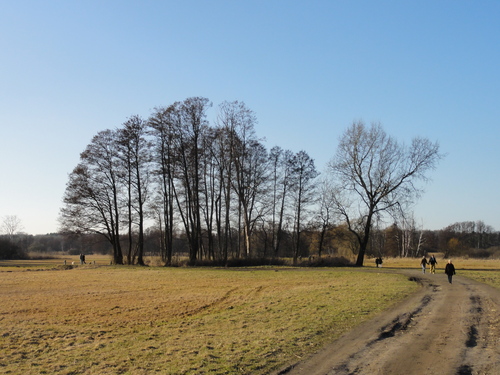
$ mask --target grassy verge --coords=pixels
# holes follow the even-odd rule
[[[500,259],[486,259],[464,258],[454,258],[453,261],[458,275],[462,275],[481,282],[488,284],[497,288],[500,288]],[[386,258],[384,262],[383,266],[387,268],[411,268],[420,269],[419,263],[421,259],[409,258]],[[441,254],[434,254],[437,256],[438,264],[436,268],[436,273],[444,273],[444,268],[448,259],[444,259]],[[375,268],[374,259],[365,261],[367,268]]]
[[[486,271],[470,270],[465,270],[460,272],[460,274],[472,279],[476,280],[480,282],[488,284],[492,286],[500,289],[500,272],[491,270]]]
[[[464,258],[451,258],[457,270],[500,270],[500,259],[486,259]],[[421,258],[384,258],[383,267],[394,268],[411,268],[420,269],[420,262]],[[444,269],[448,260],[442,257],[442,254],[435,254],[438,262],[436,269],[437,272],[444,273]],[[376,268],[375,259],[365,259],[365,267],[370,268]]]
[[[0,353],[0,373],[53,374],[267,374],[289,363],[296,361],[403,298],[418,287],[403,276],[345,269],[254,269],[234,270],[115,267],[85,267],[35,272],[0,272]]]

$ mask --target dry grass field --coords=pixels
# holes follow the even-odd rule
[[[488,259],[466,258],[461,257],[459,258],[451,258],[457,270],[500,270],[500,259]],[[420,269],[420,258],[383,258],[383,267],[400,268],[413,268]],[[444,259],[442,254],[434,254],[438,262],[437,269],[443,272],[448,259]],[[365,259],[365,267],[375,267],[375,259]]]
[[[464,258],[454,258],[452,260],[456,269],[457,275],[462,275],[493,286],[500,288],[500,259],[486,259]],[[388,268],[411,268],[420,269],[420,258],[388,258],[384,260],[383,267]],[[441,254],[435,254],[438,262],[436,269],[436,273],[444,273],[445,266],[448,260],[443,258]],[[365,261],[366,266],[375,268],[375,259]]]
[[[400,276],[338,269],[251,269],[237,270],[96,266],[92,264],[69,269],[37,266],[28,268],[11,265],[0,268],[1,298],[0,315],[0,373],[26,374],[265,374],[303,356],[410,293],[416,286]]]
[[[77,265],[77,257],[67,257],[65,267],[62,259],[19,262],[0,262],[0,374],[267,374],[299,359],[400,300],[418,287],[401,275],[381,273],[370,265],[362,269],[310,269],[274,268],[222,269],[109,266],[109,258],[88,256],[88,265]],[[403,264],[387,259],[383,267],[419,267],[415,258]],[[499,273],[489,271],[467,271],[483,277]],[[498,260],[495,265],[488,263],[476,269],[500,269]],[[462,272],[460,262],[456,260],[457,272]],[[445,262],[439,264],[441,273]]]

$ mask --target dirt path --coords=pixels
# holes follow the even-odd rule
[[[419,281],[424,286],[421,290],[394,308],[357,328],[334,342],[310,358],[280,373],[288,375],[306,375],[379,374],[432,375],[500,374],[500,291],[496,289],[460,276],[453,277],[453,284],[449,284],[446,276],[442,273],[433,275],[425,274],[418,270],[406,270],[396,271],[387,270],[383,272],[400,272]]]

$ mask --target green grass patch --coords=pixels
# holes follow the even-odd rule
[[[482,271],[476,270],[464,270],[459,272],[462,275],[480,282],[485,283],[492,286],[500,289],[500,272],[497,270],[486,270]]]

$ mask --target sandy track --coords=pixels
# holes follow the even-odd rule
[[[289,375],[310,375],[377,374],[384,375],[397,374],[439,375],[500,374],[500,290],[488,286],[460,276],[455,276],[452,285],[448,283],[447,277],[443,273],[432,275],[416,270],[385,270],[382,272],[400,272],[418,281],[423,287],[415,294],[396,306],[350,332],[326,347],[308,359],[280,372]]]

